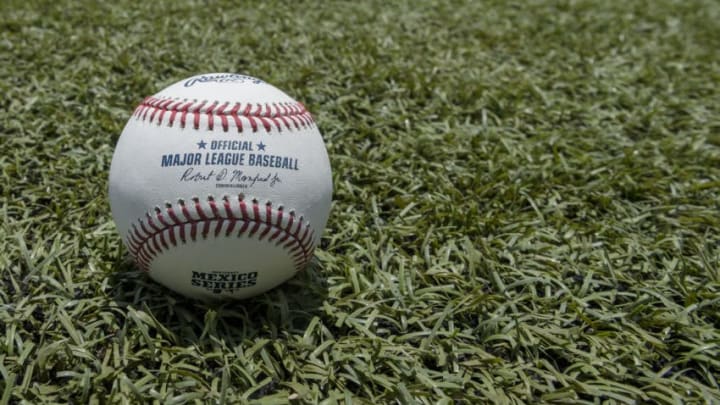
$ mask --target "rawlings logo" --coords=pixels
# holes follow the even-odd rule
[[[233,82],[242,83],[247,81],[256,84],[260,84],[264,82],[259,79],[249,76],[237,74],[217,74],[215,75],[204,75],[193,77],[187,80],[184,84],[185,87],[190,87],[197,83],[202,83],[215,82],[220,83]]]

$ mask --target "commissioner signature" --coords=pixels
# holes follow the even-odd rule
[[[266,183],[270,188],[282,182],[280,177],[277,172],[259,173],[247,173],[246,171],[237,169],[229,170],[224,168],[219,170],[213,169],[207,171],[197,170],[191,166],[183,172],[179,179],[180,182],[191,182],[195,183],[200,182],[217,182],[216,187],[239,187],[241,188],[252,187],[259,183]]]

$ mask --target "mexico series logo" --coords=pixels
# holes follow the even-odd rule
[[[219,271],[209,272],[192,271],[191,285],[205,289],[215,294],[219,294],[225,292],[232,293],[240,289],[250,287],[256,285],[258,274],[257,272],[223,272]]]

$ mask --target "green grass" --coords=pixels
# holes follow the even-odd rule
[[[720,4],[711,0],[674,1],[390,2],[250,2],[241,5],[178,1],[42,2],[12,0],[0,6],[0,403],[244,403],[453,403],[719,403],[720,394]],[[212,307],[184,299],[151,282],[130,263],[110,216],[106,181],[114,144],[131,112],[144,97],[183,77],[215,70],[258,75],[304,102],[316,117],[332,158],[335,190],[331,219],[312,267],[281,287],[254,299]]]

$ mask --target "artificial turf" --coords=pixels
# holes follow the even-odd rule
[[[720,26],[720,3],[713,1],[455,1],[267,2],[133,1],[93,2],[4,0],[0,10],[0,404],[17,403],[300,403],[716,403],[720,401]],[[334,199],[330,221],[311,267],[283,286],[253,299],[213,306],[187,300],[150,281],[129,260],[110,216],[106,183],[113,147],[131,112],[143,98],[180,79],[203,72],[238,72],[260,77],[307,104],[322,131],[333,165]]]

